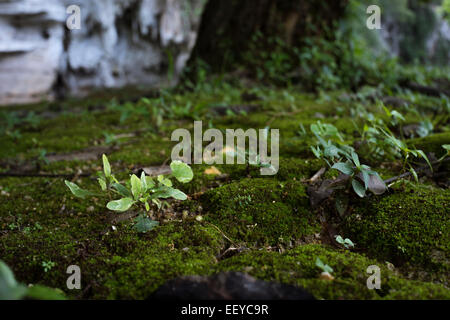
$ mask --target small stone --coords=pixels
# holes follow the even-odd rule
[[[94,206],[90,206],[87,208],[87,212],[93,212],[95,210]]]
[[[322,272],[320,275],[320,279],[331,281],[335,280],[334,279],[334,278],[330,273],[326,272]]]
[[[391,263],[387,261],[386,260],[386,265],[389,270],[393,271],[395,270],[395,266]]]

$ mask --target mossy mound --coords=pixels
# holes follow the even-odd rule
[[[357,243],[358,247],[366,249],[368,253],[381,259],[385,259],[397,265],[407,264],[421,266],[430,271],[435,271],[437,278],[447,283],[450,268],[449,259],[450,228],[449,221],[450,190],[444,190],[422,185],[416,185],[406,182],[400,182],[394,188],[391,194],[373,198],[369,201],[364,199],[357,203],[351,216],[347,217],[344,223],[345,234]]]
[[[130,239],[134,245],[121,251],[112,252],[113,256],[106,262],[106,268],[100,271],[99,275],[104,281],[101,288],[95,292],[97,298],[122,299],[145,299],[164,282],[182,275],[207,274],[212,265],[217,262],[216,257],[224,245],[224,240],[220,232],[212,226],[195,221],[173,222],[161,226],[149,233],[136,239],[136,233],[125,236],[120,234],[111,236],[107,241],[115,246],[125,244]]]
[[[274,245],[278,243],[284,243],[319,231],[320,227],[314,213],[310,210],[308,198],[306,194],[304,185],[295,181],[283,183],[269,178],[258,178],[250,179],[246,178],[206,192],[201,198],[204,208],[208,208],[208,213],[205,218],[216,225],[226,234],[236,240],[259,245]]]
[[[216,267],[216,271],[237,271],[246,272],[259,279],[274,281],[302,286],[312,293],[317,299],[446,299],[450,298],[450,290],[440,285],[402,279],[395,272],[388,269],[386,265],[378,261],[366,258],[365,256],[347,251],[340,251],[320,245],[311,244],[296,247],[281,254],[277,252],[270,252],[261,250],[242,253],[223,261]],[[367,268],[372,265],[376,265],[380,267],[381,285],[381,290],[368,290],[367,285],[367,279],[371,274],[367,274]],[[332,281],[319,278],[321,271],[315,264],[316,258],[320,258],[325,263],[333,268],[332,275],[336,278]]]

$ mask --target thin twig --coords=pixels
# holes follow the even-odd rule
[[[388,185],[400,179],[414,175],[413,174],[413,173],[409,171],[402,174],[388,179],[383,182],[387,185]],[[448,158],[441,161],[436,161],[430,164],[433,168],[436,164],[437,165],[450,161],[450,158]],[[429,168],[428,164],[414,170],[418,173],[419,173]]]

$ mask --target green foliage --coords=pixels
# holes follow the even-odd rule
[[[345,145],[342,141],[344,140],[337,128],[330,124],[322,124],[320,121],[316,124],[311,124],[311,130],[317,138],[318,144],[310,147],[317,158],[325,160],[330,167],[337,170],[350,177],[350,182],[353,189],[358,196],[363,197],[366,195],[366,191],[369,190],[377,194],[383,193],[386,188],[383,181],[377,172],[371,169],[369,166],[361,164],[358,155],[351,146]]]
[[[43,261],[41,265],[42,265],[43,268],[46,273],[50,271],[52,268],[56,266],[56,263],[52,261]]]
[[[164,204],[164,199],[173,198],[177,200],[186,200],[188,196],[181,191],[172,187],[172,183],[169,177],[173,177],[181,183],[189,183],[193,178],[193,173],[190,167],[186,164],[179,161],[173,161],[170,166],[172,170],[172,174],[168,176],[158,175],[156,183],[151,177],[147,176],[142,172],[140,178],[132,174],[129,181],[126,186],[122,185],[111,172],[111,167],[107,157],[103,154],[103,172],[99,173],[98,182],[102,191],[107,193],[110,198],[114,194],[122,197],[119,199],[109,201],[106,206],[110,211],[123,212],[130,210],[134,205],[146,213],[139,216],[135,221],[136,222],[135,229],[141,232],[145,232],[154,228],[158,224],[151,220],[147,213],[151,211],[153,206],[160,210]],[[74,183],[66,180],[65,183],[72,193],[77,197],[84,199],[89,196],[98,194],[81,188]]]
[[[17,300],[25,298],[37,299],[42,300],[64,300],[65,298],[63,294],[59,291],[53,289],[38,285],[28,287],[22,284],[17,282],[11,269],[0,259],[0,300]]]
[[[355,247],[354,246],[354,244],[350,239],[346,238],[345,239],[342,237],[343,236],[337,235],[335,239],[336,241],[337,242],[342,245],[347,249]]]

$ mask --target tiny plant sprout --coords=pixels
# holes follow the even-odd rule
[[[319,275],[321,279],[330,281],[334,280],[334,277],[330,274],[334,271],[333,270],[329,265],[323,263],[320,258],[317,257],[315,262],[316,266],[320,268],[322,271],[323,272]]]
[[[118,199],[109,201],[106,206],[109,210],[117,212],[124,212],[134,208],[141,212],[135,220],[134,230],[144,233],[156,227],[159,223],[150,218],[151,213],[160,209],[164,206],[168,206],[166,199],[172,198],[178,200],[187,200],[187,195],[180,190],[173,188],[171,177],[182,183],[189,183],[193,178],[193,173],[191,168],[186,164],[180,161],[173,161],[170,166],[172,173],[166,176],[159,175],[155,181],[143,172],[139,177],[134,174],[131,175],[129,181],[125,185],[120,183],[112,173],[110,164],[106,155],[102,155],[103,167],[103,172],[99,172],[98,182],[100,187],[100,192],[94,192],[82,189],[74,183],[66,180],[65,183],[72,193],[77,197],[84,199],[90,196],[103,196],[103,194],[110,199],[114,197],[118,197]]]
[[[337,235],[335,239],[337,240],[335,241],[342,245],[347,249],[352,248],[354,247],[354,243],[349,239],[348,238],[344,239],[342,236],[338,235]]]
[[[333,271],[333,269],[328,265],[323,263],[322,260],[318,257],[317,257],[315,262],[316,266],[320,268],[323,272],[332,273]]]

